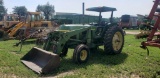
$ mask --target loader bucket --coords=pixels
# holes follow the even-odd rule
[[[31,49],[25,56],[21,58],[21,62],[34,71],[40,74],[42,74],[51,72],[55,69],[59,67],[60,63],[60,59],[59,55],[55,54],[39,48],[35,47]]]

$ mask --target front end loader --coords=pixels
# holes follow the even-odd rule
[[[121,53],[124,43],[124,35],[122,29],[116,24],[118,23],[113,23],[112,19],[113,15],[113,11],[116,11],[116,8],[108,7],[102,6],[104,7],[96,7],[86,9],[89,11],[94,11],[99,12],[99,19],[98,24],[94,25],[83,25],[75,24],[61,25],[58,29],[53,32],[50,32],[47,37],[45,41],[45,43],[43,47],[43,50],[35,47],[30,50],[21,60],[25,65],[33,70],[38,73],[47,73],[54,70],[57,66],[58,68],[60,64],[58,63],[60,62],[59,57],[62,57],[68,54],[68,48],[70,48],[74,49],[73,56],[73,60],[74,62],[79,64],[87,62],[89,59],[90,53],[92,53],[91,49],[96,49],[100,46],[104,45],[104,53],[107,54],[117,54]],[[101,23],[102,16],[101,15],[102,12],[111,12],[111,16],[110,21],[109,23]],[[42,70],[48,70],[44,67],[50,68],[52,70],[44,71]],[[49,54],[52,53],[54,54]],[[31,62],[32,64],[29,63]],[[24,62],[25,60],[25,64]]]

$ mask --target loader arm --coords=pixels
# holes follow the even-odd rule
[[[60,53],[62,50],[67,41],[74,41],[76,43],[91,43],[91,30],[90,29],[92,28],[88,27],[84,27],[74,30],[60,30],[54,31],[54,34],[53,32],[49,33],[47,41],[44,46],[43,49],[46,50],[51,50],[49,49],[53,46],[56,46],[56,50],[57,48],[56,52],[53,53],[61,54]],[[78,36],[81,34],[78,34],[83,32],[86,31],[88,35],[85,40],[75,39],[70,38],[74,36],[80,37]]]
[[[21,22],[16,25],[13,29],[9,29],[9,31],[6,31],[10,33],[8,34],[10,37],[13,37],[13,35],[17,32],[18,29],[20,29],[21,27],[24,26],[25,23],[24,22]],[[9,32],[10,31],[10,32]]]

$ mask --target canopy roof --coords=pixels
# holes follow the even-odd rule
[[[116,11],[116,8],[109,7],[104,6],[100,7],[94,7],[88,8],[85,10],[89,11],[102,12],[103,12]]]

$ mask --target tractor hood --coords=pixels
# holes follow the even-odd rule
[[[83,28],[90,27],[92,25],[85,24],[87,25],[79,24],[65,24],[67,25],[62,25],[57,29],[60,30],[67,30],[71,31]]]

